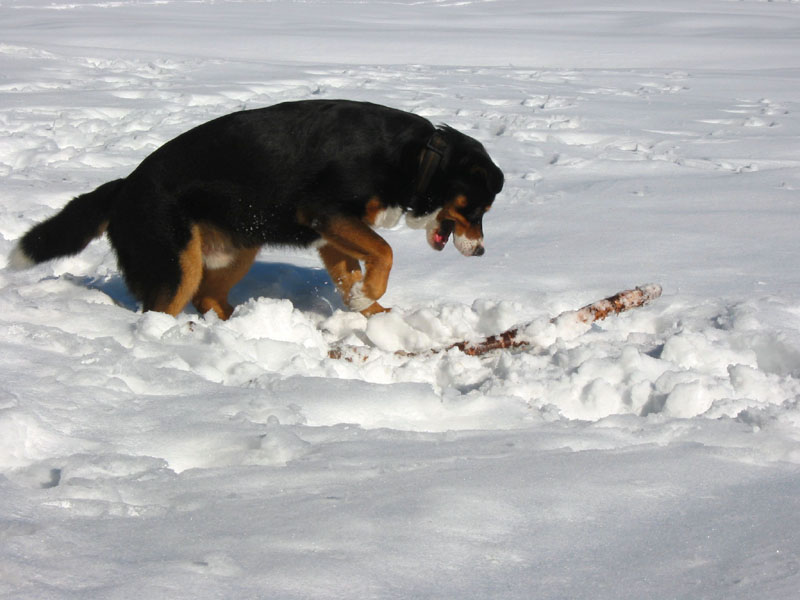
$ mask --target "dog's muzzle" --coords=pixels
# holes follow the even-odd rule
[[[440,222],[435,221],[432,223],[432,227],[427,228],[427,238],[430,246],[437,251],[443,250],[453,232],[455,224],[452,220],[444,220]]]
[[[465,256],[481,256],[485,253],[485,249],[482,237],[473,239],[466,236],[456,234],[454,237],[454,244],[461,254]]]
[[[454,244],[461,254],[468,256],[482,256],[485,252],[482,234],[472,237],[462,234],[458,229],[454,220],[448,219],[438,220],[435,213],[421,217],[406,217],[407,224],[414,229],[424,228],[426,232],[426,239],[433,250],[442,251],[453,234]],[[476,230],[480,233],[480,227]]]

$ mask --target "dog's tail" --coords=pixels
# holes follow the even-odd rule
[[[92,239],[101,235],[106,229],[115,198],[124,180],[119,179],[104,184],[95,190],[77,197],[71,201],[58,213],[30,229],[19,241],[9,257],[8,266],[13,269],[23,269],[59,257],[77,254],[85,248]]]

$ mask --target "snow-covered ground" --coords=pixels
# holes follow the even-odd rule
[[[800,3],[775,1],[335,0],[237,2],[0,0],[0,255],[5,256],[25,230],[77,194],[127,173],[158,145],[196,124],[235,110],[313,97],[345,97],[392,105],[459,128],[481,140],[506,173],[508,183],[485,222],[487,253],[480,259],[430,251],[419,231],[389,231],[396,258],[385,303],[395,310],[368,320],[345,311],[313,252],[266,250],[233,295],[240,306],[228,323],[195,314],[141,314],[123,285],[107,242],[96,241],[81,255],[19,273],[0,268],[0,592],[2,598],[245,598],[794,599],[800,584]],[[549,316],[651,280],[665,287],[659,302],[579,331],[550,324]],[[490,334],[531,321],[538,347],[469,358],[454,351],[416,359],[393,354]],[[328,350],[339,343],[370,347],[366,362],[329,359]]]

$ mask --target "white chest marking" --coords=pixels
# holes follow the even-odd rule
[[[374,228],[390,229],[396,226],[399,222],[404,212],[401,207],[390,207],[381,210],[376,215],[373,225]]]
[[[428,230],[436,228],[438,225],[437,217],[440,211],[440,208],[431,213],[417,217],[409,213],[406,216],[406,225],[412,229],[424,229]]]

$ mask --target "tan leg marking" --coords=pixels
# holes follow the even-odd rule
[[[349,286],[343,300],[350,306],[366,315],[387,310],[376,302],[385,292],[393,262],[393,253],[388,243],[360,219],[343,217],[332,219],[320,233],[331,249],[322,256],[327,268],[329,259],[332,263],[335,270],[329,272],[335,283],[339,280],[343,286]],[[357,260],[364,263],[365,271],[361,280],[355,273],[354,264]]]
[[[260,247],[239,249],[230,248],[226,250],[231,259],[223,268],[212,269],[207,267],[203,270],[202,279],[193,297],[192,301],[199,313],[203,314],[213,309],[220,319],[227,320],[231,315],[234,309],[228,301],[228,295],[233,286],[241,280],[251,267],[259,251]]]
[[[348,302],[350,292],[354,284],[363,279],[363,275],[359,261],[344,253],[332,245],[326,244],[318,249],[321,258],[333,282],[336,286],[345,302]]]
[[[368,201],[365,207],[365,213],[364,220],[368,225],[374,226],[384,208],[378,197],[372,196]]]
[[[199,229],[195,224],[192,228],[191,237],[186,247],[179,255],[179,262],[181,273],[181,279],[175,293],[170,296],[166,296],[155,303],[152,310],[166,313],[175,316],[180,313],[194,295],[199,285],[203,275],[203,265],[202,244]]]

